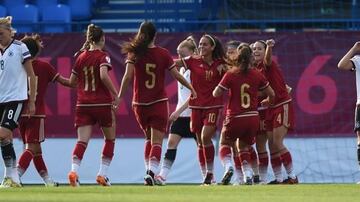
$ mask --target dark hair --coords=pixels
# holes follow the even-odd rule
[[[147,52],[148,46],[154,39],[156,32],[156,28],[154,24],[151,22],[145,21],[141,23],[141,24],[137,34],[134,38],[129,41],[131,42],[125,42],[122,46],[122,53],[130,53],[128,52],[134,53],[136,58],[139,58],[143,56]]]
[[[217,37],[209,35],[210,34],[206,34],[202,36],[205,37],[206,37],[210,42],[212,46],[216,46],[215,47],[212,53],[212,58],[215,59],[221,59],[225,58],[225,54],[224,49],[221,42],[220,41]]]
[[[189,35],[191,36],[189,36],[184,40],[181,42],[180,41],[179,47],[186,47],[190,50],[192,51],[196,54],[198,54],[198,50],[197,45],[193,36]]]
[[[263,40],[258,40],[254,42],[254,45],[257,41],[258,42],[264,45],[264,49],[268,48],[267,47],[267,45],[265,41]]]
[[[247,73],[249,68],[250,68],[252,55],[252,51],[249,45],[243,44],[238,47],[238,52],[237,65],[239,65],[243,73]]]
[[[89,24],[91,25],[88,25],[86,33],[86,40],[83,45],[81,49],[74,55],[76,55],[81,52],[85,50],[89,50],[91,42],[92,43],[98,43],[100,41],[104,34],[103,30],[101,29],[102,28],[93,24]]]
[[[230,42],[229,40],[226,44],[226,48],[228,49],[229,48],[236,48],[242,43],[240,41],[232,40]]]
[[[43,47],[40,35],[36,34],[30,35],[32,36],[25,35],[21,40],[27,47],[28,48],[30,53],[32,57],[36,57],[36,55],[38,55]]]

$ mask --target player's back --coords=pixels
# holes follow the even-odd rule
[[[229,89],[229,94],[230,96],[227,107],[226,114],[232,116],[244,114],[244,113],[255,112],[257,111],[258,97],[258,91],[266,88],[269,84],[269,83],[262,74],[258,71],[254,69],[249,69],[246,73],[238,71],[233,71],[231,70],[225,74],[224,78],[225,84],[223,81],[220,85],[228,89]]]
[[[174,67],[173,60],[168,50],[160,47],[156,47],[148,49],[145,55],[138,59],[135,63],[135,73],[133,93],[133,104],[146,105],[167,100],[167,96],[165,90],[165,70],[169,70]]]
[[[108,66],[109,70],[111,69],[110,57],[103,51],[99,50],[95,50],[89,51],[86,50],[80,54],[76,60],[75,65],[73,69],[73,73],[77,76],[78,80],[77,93],[77,106],[92,104],[108,104],[112,102],[112,97],[110,91],[106,87],[101,80],[100,75],[100,67],[104,65],[104,66]]]

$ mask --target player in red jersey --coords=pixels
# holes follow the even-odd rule
[[[92,132],[92,126],[97,123],[100,126],[105,138],[100,167],[96,180],[99,185],[106,186],[111,186],[107,176],[107,172],[114,154],[115,134],[115,114],[112,109],[113,101],[117,101],[117,91],[112,82],[108,74],[112,67],[110,59],[107,53],[102,50],[105,45],[105,36],[103,31],[100,27],[90,24],[86,33],[86,40],[76,59],[70,78],[70,83],[77,87],[77,99],[75,121],[75,127],[77,128],[78,140],[73,151],[71,171],[68,176],[69,180],[71,186],[78,186],[79,182],[77,173]]]
[[[191,81],[197,93],[198,97],[189,101],[189,106],[192,110],[191,117],[191,131],[196,134],[198,142],[198,153],[199,161],[202,173],[204,179],[203,184],[208,185],[212,184],[214,179],[213,172],[213,167],[215,151],[211,138],[215,135],[217,122],[220,109],[223,108],[223,101],[222,97],[213,98],[212,92],[218,84],[226,70],[225,63],[223,59],[225,55],[223,47],[220,41],[216,37],[206,34],[201,37],[199,44],[200,57],[196,56],[192,56],[176,61],[177,65],[190,69],[191,73]]]
[[[292,99],[289,93],[289,89],[285,82],[281,71],[275,61],[272,60],[272,49],[275,44],[274,40],[270,39],[265,42],[261,41],[255,42],[253,47],[255,62],[257,64],[256,68],[260,70],[270,82],[270,85],[274,90],[276,96],[274,101],[273,106],[269,107],[268,111],[266,112],[265,125],[267,133],[267,137],[269,140],[269,146],[271,159],[271,163],[275,177],[275,180],[270,182],[270,184],[277,184],[281,183],[290,184],[298,184],[298,179],[294,173],[291,154],[286,147],[283,142],[288,130],[292,130],[294,127],[294,110],[292,104]],[[281,170],[282,164],[287,172],[288,177],[283,181]],[[261,151],[259,151],[260,165],[262,160]]]
[[[31,161],[33,160],[34,165],[42,179],[43,179],[46,186],[58,186],[58,183],[53,181],[49,175],[44,161],[42,155],[41,142],[45,141],[45,116],[46,118],[45,109],[45,94],[49,83],[57,81],[58,82],[65,86],[70,86],[69,81],[57,73],[54,67],[47,62],[37,59],[37,57],[43,47],[42,45],[40,36],[36,34],[31,36],[26,36],[21,40],[27,47],[33,59],[32,62],[33,69],[36,77],[37,85],[35,108],[35,115],[23,114],[19,122],[19,127],[22,138],[26,148],[20,158],[17,167],[20,178],[25,173]],[[25,106],[28,105],[26,101]]]
[[[230,182],[233,172],[233,168],[231,162],[231,148],[238,137],[239,144],[240,156],[244,177],[245,184],[252,184],[252,179],[253,173],[251,163],[250,149],[255,142],[255,137],[258,131],[259,119],[257,110],[258,96],[258,91],[262,91],[269,96],[270,103],[272,103],[274,96],[274,92],[265,77],[258,71],[250,68],[252,64],[252,53],[251,48],[247,45],[241,45],[239,48],[239,54],[234,67],[226,73],[221,81],[213,92],[213,96],[218,97],[222,95],[224,91],[229,91],[229,99],[226,111],[226,117],[224,122],[220,140],[220,147],[219,151],[221,160],[225,168],[225,172],[222,180],[222,184],[227,184]]]
[[[165,91],[165,72],[169,71],[171,75],[183,85],[192,91],[192,96],[197,97],[193,88],[181,75],[176,69],[169,51],[154,44],[156,32],[154,24],[150,22],[143,22],[140,27],[136,36],[132,41],[124,43],[122,47],[123,53],[127,54],[126,66],[126,70],[122,80],[121,87],[118,96],[120,100],[124,95],[130,82],[134,76],[133,87],[133,99],[132,103],[134,113],[139,124],[145,135],[145,150],[144,155],[146,171],[145,179],[145,185],[154,185],[154,176],[158,174],[158,170],[160,162],[163,138],[168,126],[168,98]]]

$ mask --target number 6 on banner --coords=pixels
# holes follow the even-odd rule
[[[316,56],[302,74],[298,83],[296,97],[297,95],[297,101],[300,108],[303,111],[307,113],[316,115],[321,114],[327,113],[331,111],[335,105],[337,100],[337,90],[336,85],[334,81],[331,77],[324,75],[319,75],[317,74],[326,63],[331,57],[330,55],[323,55],[319,56]],[[310,94],[311,88],[316,86],[321,87],[324,91],[324,96],[321,102],[315,103],[310,100]]]

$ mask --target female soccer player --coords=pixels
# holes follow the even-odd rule
[[[250,149],[254,143],[256,134],[257,134],[259,122],[259,118],[257,110],[258,96],[258,91],[264,91],[265,94],[268,95],[271,103],[273,102],[274,92],[269,85],[269,83],[261,73],[254,69],[249,69],[252,65],[252,53],[251,49],[247,44],[239,47],[239,53],[236,64],[232,69],[228,71],[213,92],[213,97],[218,97],[222,95],[225,90],[228,91],[230,96],[226,111],[226,117],[224,122],[220,140],[220,149],[219,151],[221,160],[225,168],[224,176],[222,180],[223,184],[227,184],[231,179],[233,168],[231,162],[231,148],[234,144],[237,138],[239,138],[239,144],[240,156],[244,177],[245,175],[244,182],[247,184],[252,184],[252,179],[253,173],[251,165]]]
[[[170,116],[168,121],[173,122],[170,129],[170,133],[168,138],[167,149],[162,165],[159,175],[155,177],[155,184],[161,185],[165,185],[165,182],[173,164],[175,160],[177,151],[177,147],[180,142],[182,138],[186,138],[188,137],[192,138],[196,138],[196,135],[190,131],[190,117],[191,111],[188,107],[189,97],[190,99],[191,92],[180,83],[178,83],[178,102],[175,110]],[[177,48],[177,52],[180,58],[187,57],[194,54],[198,54],[197,50],[197,46],[193,37],[189,36],[188,38],[181,42]],[[179,70],[180,74],[190,83],[190,70],[180,67]]]
[[[298,180],[294,172],[292,162],[292,158],[290,153],[284,144],[284,138],[289,130],[292,130],[294,126],[294,113],[292,103],[292,99],[289,93],[289,90],[285,82],[281,71],[275,61],[272,60],[272,49],[275,44],[275,40],[271,39],[265,42],[261,41],[256,41],[253,46],[255,63],[257,64],[256,68],[262,71],[265,76],[269,81],[271,87],[274,89],[275,95],[273,106],[269,107],[266,117],[265,123],[269,145],[271,159],[271,163],[275,177],[275,180],[271,181],[270,184],[277,184],[281,183],[290,184],[297,184]],[[263,150],[259,150],[260,170],[262,170],[262,163],[265,159]],[[283,181],[281,170],[282,164],[287,172],[288,177]]]
[[[355,111],[355,123],[354,130],[357,135],[357,145],[358,143],[357,150],[357,157],[359,165],[360,167],[360,69],[359,71],[360,65],[360,43],[358,40],[353,46],[343,57],[339,62],[338,64],[338,68],[344,70],[351,70],[356,72],[356,79],[357,99]],[[360,184],[360,181],[357,183]]]
[[[145,184],[150,186],[154,185],[154,176],[158,174],[158,169],[160,162],[163,138],[168,126],[168,98],[165,91],[164,81],[165,77],[165,70],[169,71],[172,76],[187,88],[191,90],[192,95],[195,99],[196,94],[193,88],[181,75],[177,70],[169,51],[161,47],[155,45],[155,41],[156,29],[153,23],[149,22],[143,22],[140,27],[136,36],[129,42],[124,43],[122,47],[123,53],[127,54],[126,66],[126,70],[122,80],[120,91],[118,96],[120,100],[124,95],[132,78],[134,77],[133,92],[133,109],[138,122],[145,135],[145,149],[144,154],[146,173],[144,178]]]
[[[108,74],[112,67],[110,59],[107,53],[102,50],[105,45],[105,36],[103,30],[97,25],[89,24],[86,34],[86,40],[78,55],[70,77],[70,84],[77,87],[77,99],[75,121],[75,127],[77,128],[78,140],[73,151],[71,170],[68,175],[69,181],[71,186],[79,186],[78,174],[77,174],[92,132],[92,126],[97,123],[101,127],[105,140],[102,154],[102,158],[99,171],[96,178],[97,184],[104,186],[109,186],[111,185],[107,176],[107,172],[114,154],[115,134],[115,115],[112,106],[114,99],[117,101],[117,91],[112,82]]]
[[[26,148],[22,154],[17,165],[18,171],[20,178],[25,173],[31,161],[33,160],[34,165],[42,179],[43,179],[46,186],[58,186],[58,183],[53,181],[49,175],[44,161],[42,155],[41,144],[45,139],[44,129],[45,127],[44,120],[45,122],[45,94],[49,83],[52,82],[57,81],[65,86],[70,86],[69,81],[57,73],[54,67],[47,62],[37,59],[37,57],[40,53],[41,49],[43,48],[40,35],[26,36],[21,40],[27,47],[32,57],[32,65],[36,77],[37,89],[35,106],[36,110],[34,115],[22,114],[19,123],[19,127],[22,138]]]
[[[14,39],[14,33],[11,25],[12,17],[10,16],[4,18],[0,18],[0,48],[1,50],[0,59],[0,135],[1,149],[5,167],[4,178],[1,184],[2,187],[21,187],[20,181],[16,166],[16,156],[12,142],[13,136],[12,138],[13,131],[18,125],[18,119],[22,110],[24,101],[28,99],[28,108],[26,110],[29,115],[33,115],[35,112],[35,96],[36,88],[35,77],[30,59],[31,57],[28,49],[24,43]],[[29,81],[29,89],[28,86],[28,79]]]
[[[222,101],[223,103],[222,97],[213,98],[212,92],[218,84],[226,70],[223,59],[225,55],[221,42],[216,37],[206,34],[201,37],[199,44],[200,57],[196,56],[189,57],[176,61],[178,66],[183,66],[191,71],[191,82],[199,96],[195,99],[190,99],[189,106],[192,111],[191,114],[191,131],[195,133],[198,141],[198,156],[201,169],[204,178],[203,185],[212,185],[214,177],[213,172],[214,167],[213,167],[215,151],[211,138],[215,135],[217,122],[220,110],[223,106]]]

